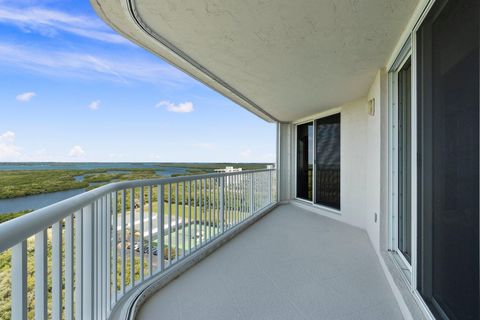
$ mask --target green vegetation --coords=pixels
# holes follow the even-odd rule
[[[73,189],[84,188],[90,185],[86,182],[76,181],[74,177],[82,174],[81,171],[71,170],[47,170],[43,171],[5,171],[1,172],[0,187],[0,199],[19,197],[30,195]]]
[[[246,170],[262,169],[266,167],[266,163],[161,163],[158,168],[108,168],[84,170],[27,170],[1,171],[0,188],[0,199],[6,199],[53,192],[85,188],[88,190],[93,189],[107,183],[114,181],[160,178],[155,172],[165,170],[159,167],[181,167],[186,168],[186,173],[180,173],[172,174],[172,177],[210,173],[215,169],[219,168],[223,168],[227,166],[240,167]],[[83,181],[79,181],[76,177],[83,177]]]
[[[22,211],[13,213],[0,214],[0,224],[4,222],[8,221],[26,214],[31,212],[34,210],[26,210]]]
[[[2,171],[0,182],[0,199],[20,197],[31,195],[75,189],[86,188],[91,189],[95,187],[92,183],[106,182],[106,183],[118,180],[127,180],[157,178],[159,177],[156,173],[157,169],[94,169],[92,170],[44,170],[30,171],[26,170],[10,171]],[[125,171],[128,173],[119,173],[112,174],[108,171]],[[83,181],[78,181],[74,178],[80,176],[84,176]]]

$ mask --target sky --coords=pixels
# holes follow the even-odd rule
[[[117,162],[275,162],[275,124],[268,123],[157,57],[120,36],[96,16],[88,0],[19,0],[11,1],[0,0],[0,162],[22,161]]]

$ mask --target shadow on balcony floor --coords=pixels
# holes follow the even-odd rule
[[[276,209],[151,297],[142,307],[137,319],[324,319],[403,319],[402,315],[372,247],[364,231],[315,214],[291,205],[282,205]]]

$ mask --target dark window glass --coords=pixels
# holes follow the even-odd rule
[[[411,63],[409,58],[398,73],[398,247],[408,262],[411,263]]]
[[[316,188],[315,203],[331,207],[336,209],[340,209],[340,114],[336,114],[315,121],[315,184]]]
[[[297,126],[297,197],[307,200],[312,201],[312,182],[313,174],[312,176],[313,162],[313,123],[308,123]]]
[[[418,289],[437,317],[447,319],[479,319],[479,115],[479,0],[459,0],[453,1],[437,0],[419,29],[418,38],[418,77],[419,179],[419,251]]]

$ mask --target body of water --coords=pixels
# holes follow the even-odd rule
[[[73,189],[70,190],[48,193],[15,198],[9,199],[0,199],[0,214],[23,211],[24,210],[37,209],[42,208],[74,196],[84,192],[86,189]]]
[[[167,178],[173,174],[182,174],[187,172],[187,168],[179,166],[177,167],[166,166],[156,163],[0,163],[0,180],[1,178],[1,171],[14,170],[81,170],[104,169],[113,169],[106,172],[110,173],[128,173],[128,171],[114,169],[157,169],[156,174]],[[74,196],[86,191],[84,189],[69,190],[8,199],[0,199],[0,214],[15,212],[32,209],[33,210],[39,209]],[[78,181],[83,181],[84,176],[80,175],[73,178]],[[91,183],[92,186],[99,183]]]
[[[0,163],[0,171],[15,170],[81,170],[104,169],[114,169],[107,171],[110,173],[125,173],[128,171],[116,170],[115,169],[157,169],[156,174],[164,176],[169,176],[173,174],[186,172],[186,167],[177,166],[174,167],[170,166],[162,166],[162,164],[156,163]]]

